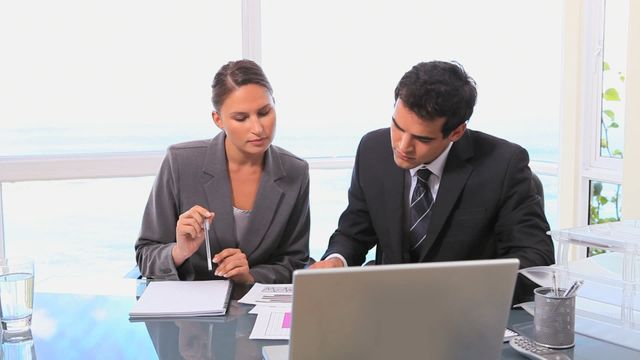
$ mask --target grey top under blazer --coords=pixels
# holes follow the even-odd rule
[[[140,235],[135,245],[137,263],[143,277],[179,280],[201,280],[217,278],[207,269],[205,243],[177,269],[172,259],[171,251],[176,241],[176,225],[179,215],[196,205],[200,205],[215,213],[210,232],[210,240],[212,255],[226,248],[238,248],[234,222],[231,191],[224,144],[225,134],[220,132],[214,139],[189,142],[171,146],[163,161],[144,212]],[[309,258],[309,232],[310,226],[308,165],[305,161],[272,144],[266,152],[264,170],[262,174],[247,230],[247,237],[240,248],[247,256],[252,276],[260,283],[290,283],[294,270],[305,266]]]

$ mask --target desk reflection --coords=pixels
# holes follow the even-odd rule
[[[214,337],[213,332],[214,323],[207,323],[193,322],[186,320],[176,321],[175,324],[178,328],[178,350],[181,356],[186,360],[207,359],[211,359],[215,358],[212,350]]]
[[[36,355],[35,348],[31,330],[15,334],[4,332],[2,334],[2,344],[0,348],[0,359],[7,360],[36,360]]]
[[[253,324],[250,317],[246,315],[246,309],[233,304],[229,309],[229,313],[223,317],[217,317],[164,320],[146,320],[145,324],[150,337],[159,359],[205,360],[210,359],[250,359],[261,352],[257,342],[249,340],[248,336]]]

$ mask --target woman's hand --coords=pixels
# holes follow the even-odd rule
[[[213,260],[214,263],[218,264],[215,274],[216,276],[220,276],[231,279],[235,282],[247,284],[251,284],[255,283],[255,280],[249,271],[249,267],[247,257],[240,249],[234,248],[228,248],[214,255]]]
[[[172,250],[172,256],[176,267],[182,265],[201,245],[204,240],[204,221],[211,223],[215,214],[200,206],[196,205],[179,216],[176,227],[176,244]]]

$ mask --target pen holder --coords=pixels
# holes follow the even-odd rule
[[[534,339],[537,344],[551,348],[560,349],[572,348],[575,344],[575,293],[569,296],[565,297],[556,294],[552,288],[548,287],[541,287],[534,290]],[[566,289],[558,289],[558,294],[563,294]]]

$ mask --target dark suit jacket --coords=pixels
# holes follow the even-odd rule
[[[178,268],[174,265],[171,255],[171,250],[176,241],[175,237],[176,225],[179,215],[196,205],[200,205],[215,213],[210,232],[210,238],[212,255],[226,248],[238,248],[232,208],[231,190],[224,146],[225,133],[221,133],[212,139],[178,144],[170,147],[160,169],[144,212],[140,235],[135,245],[137,262],[142,275],[151,278],[192,280],[213,279],[214,275],[207,269],[205,244]],[[273,145],[266,151],[264,169],[246,233],[249,238],[241,249],[247,256],[251,273],[258,283],[290,283],[293,270],[304,267],[308,261],[310,220],[309,203],[309,181],[308,164],[303,160],[282,149]]]
[[[546,233],[549,229],[540,200],[533,187],[528,154],[522,147],[480,132],[467,130],[461,139],[454,143],[449,153],[432,212],[427,236],[419,258],[421,262],[503,258],[519,258],[521,268],[553,264],[554,260],[552,240]],[[389,128],[372,131],[364,136],[359,146],[353,171],[347,208],[340,217],[338,228],[331,237],[328,249],[323,258],[333,253],[342,254],[350,265],[362,265],[369,249],[378,245],[376,264],[410,263],[408,238],[405,220],[408,211],[405,196],[405,171],[394,163]],[[519,284],[514,301],[531,298],[531,284]]]

